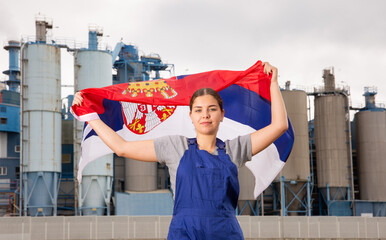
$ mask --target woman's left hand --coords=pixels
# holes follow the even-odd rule
[[[263,62],[264,69],[264,73],[269,75],[272,74],[271,82],[277,82],[278,69],[267,62]]]

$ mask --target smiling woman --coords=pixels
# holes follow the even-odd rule
[[[268,63],[264,63],[263,75],[271,75],[270,91],[272,112],[271,123],[267,126],[254,132],[224,142],[217,138],[217,134],[225,113],[222,100],[218,93],[212,89],[208,88],[199,89],[191,97],[189,115],[196,131],[196,138],[187,138],[183,136],[166,136],[144,141],[126,141],[99,119],[89,121],[89,124],[99,136],[117,155],[142,161],[151,161],[164,163],[168,166],[171,184],[175,197],[173,216],[169,231],[168,239],[243,239],[243,234],[235,215],[239,192],[238,173],[238,168],[248,161],[256,154],[271,144],[287,130],[288,126],[287,117],[277,80],[277,69]],[[81,93],[77,93],[74,100],[74,104],[81,105],[83,100]]]
[[[218,131],[219,126],[222,121],[224,117],[224,112],[222,104],[222,100],[218,93],[212,89],[208,88],[204,88],[196,91],[193,95],[190,102],[190,117],[195,128],[196,129],[197,137],[203,140],[198,142],[204,141],[205,135],[212,135],[216,136]],[[198,145],[200,149],[205,150],[209,152],[213,152],[215,144],[213,143],[210,149],[203,149],[203,146]]]

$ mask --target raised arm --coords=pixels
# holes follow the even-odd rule
[[[88,123],[97,134],[108,147],[118,155],[118,156],[137,160],[142,161],[157,162],[153,140],[139,141],[126,141],[102,121],[101,119],[89,121]],[[73,105],[82,105],[83,99],[80,92],[76,93],[74,98]]]
[[[264,72],[267,74],[272,74],[272,78],[270,87],[271,103],[271,124],[251,134],[252,152],[252,156],[258,153],[267,147],[271,144],[285,132],[288,128],[288,124],[287,115],[284,103],[277,80],[278,72],[277,68],[266,62],[262,64],[264,64]]]

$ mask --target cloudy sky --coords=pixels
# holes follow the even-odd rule
[[[58,1],[38,0],[32,1],[22,0],[0,1],[0,39],[3,45],[10,39],[18,39],[22,36],[35,35],[35,16],[40,13],[53,20],[54,28],[52,32],[53,38],[62,38],[73,39],[79,42],[87,42],[89,24],[96,24],[104,29],[104,41],[113,48],[122,38],[124,43],[137,45],[140,50],[146,54],[158,53],[164,61],[175,65],[176,75],[219,69],[244,70],[258,60],[268,61],[279,68],[280,84],[284,85],[285,81],[290,80],[293,86],[308,87],[323,85],[322,72],[324,68],[334,67],[336,83],[350,86],[352,103],[355,107],[364,102],[362,94],[364,86],[374,86],[378,88],[377,102],[386,103],[386,7],[386,1],[364,0],[264,0],[121,0],[74,0]],[[73,80],[72,56],[63,50],[62,55],[62,84],[72,84]],[[8,52],[0,48],[0,71],[8,69]],[[0,79],[4,80],[6,75],[1,75]]]

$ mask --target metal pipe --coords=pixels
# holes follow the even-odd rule
[[[308,209],[307,214],[309,216],[311,216],[311,198],[310,183],[310,179],[311,178],[307,177],[307,209],[308,207],[307,211]]]
[[[24,173],[23,168],[23,140],[23,100],[23,82],[24,78],[23,63],[23,52],[26,42],[22,44],[20,51],[20,56],[21,54],[20,61],[20,70],[21,74],[20,85],[20,116],[20,152],[19,157],[20,155],[20,162],[19,166],[20,170],[19,182],[20,186],[19,207],[19,216],[22,216],[22,210],[23,212],[22,204],[22,200],[24,196],[23,191],[23,184],[24,176],[23,178]]]
[[[286,216],[286,211],[285,194],[285,188],[284,190],[285,185],[284,184],[285,178],[283,175],[280,180],[280,184],[281,196],[281,216]]]
[[[349,151],[348,153],[350,169],[351,187],[351,195],[352,193],[351,199],[354,200],[355,200],[354,189],[354,185],[353,168],[352,149],[352,141],[351,130],[350,113],[349,98],[347,93],[341,92],[342,95],[346,97],[345,98],[347,106],[347,123],[348,137]]]
[[[314,172],[313,161],[312,144],[312,139],[310,135],[309,136],[309,145],[310,161],[311,173],[311,177],[312,185],[314,185]],[[309,122],[311,119],[311,107],[310,98],[311,97],[307,96],[308,98],[309,108],[308,106],[309,118]]]
[[[262,194],[260,196],[261,203],[261,207],[262,211],[261,209],[262,215],[263,217],[264,215],[264,194],[262,191]]]
[[[77,177],[78,167],[78,162],[79,154],[77,146],[78,131],[77,126],[77,121],[74,117],[73,124],[73,139],[74,157],[73,155],[74,163],[74,175],[73,173],[74,179],[74,194],[75,212],[75,216],[79,215],[78,214],[78,208],[79,204],[78,202],[79,186],[80,182],[79,184]],[[74,92],[78,90],[78,82],[76,76],[74,79]],[[77,60],[78,51],[74,51],[74,57],[76,63],[77,59]],[[74,69],[74,72],[78,70]]]

